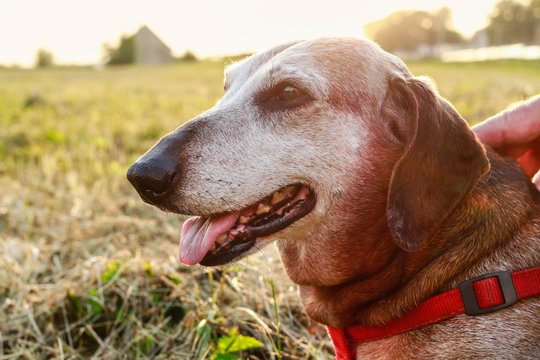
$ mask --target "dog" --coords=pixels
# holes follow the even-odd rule
[[[413,76],[402,61],[367,40],[347,38],[325,38],[284,44],[242,60],[226,69],[225,96],[212,108],[167,135],[131,166],[126,175],[144,201],[165,211],[196,216],[184,222],[180,243],[180,260],[187,265],[217,266],[236,261],[275,241],[288,275],[297,286],[306,312],[314,320],[335,329],[384,326],[435,295],[454,289],[463,281],[495,271],[517,271],[540,266],[540,195],[514,160],[502,156],[482,144],[453,107],[441,97],[427,80]],[[337,358],[382,359],[540,359],[540,303],[537,297],[530,297],[498,311],[480,316],[463,315],[372,341],[352,341],[350,355]]]

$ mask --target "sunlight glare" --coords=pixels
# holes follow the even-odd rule
[[[453,1],[431,0],[411,0],[406,2],[393,0],[383,0],[367,4],[359,1],[335,0],[322,6],[306,0],[291,1],[287,0],[260,1],[244,0],[208,0],[196,2],[161,0],[150,2],[139,0],[97,0],[90,2],[67,0],[51,0],[46,2],[34,0],[9,0],[0,2],[0,64],[17,63],[28,66],[33,63],[36,50],[41,47],[46,48],[53,52],[58,63],[96,63],[100,61],[103,43],[117,41],[122,33],[134,33],[141,24],[148,24],[178,55],[188,48],[201,56],[258,51],[281,42],[325,36],[363,36],[363,24],[384,18],[395,11],[412,8],[433,11],[445,6],[451,7],[456,28],[468,36],[486,24],[486,17],[494,6],[495,0],[457,0]]]

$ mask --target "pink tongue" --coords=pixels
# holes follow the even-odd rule
[[[233,213],[214,218],[193,217],[185,221],[182,227],[180,239],[180,260],[183,264],[190,265],[198,264],[208,252],[220,234],[224,233],[232,227],[238,218],[239,213]]]

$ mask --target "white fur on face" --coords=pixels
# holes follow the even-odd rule
[[[402,70],[402,64],[369,42],[349,39],[324,39],[315,41],[290,44],[251,57],[231,67],[228,71],[225,95],[214,107],[177,130],[192,129],[194,136],[185,146],[184,178],[172,202],[186,212],[206,216],[241,209],[255,203],[276,190],[293,183],[302,183],[310,186],[316,193],[317,205],[309,215],[277,234],[261,240],[259,246],[279,238],[300,242],[307,237],[325,237],[331,229],[324,225],[336,223],[346,210],[340,205],[341,195],[354,187],[362,186],[360,177],[352,177],[350,173],[371,172],[363,158],[369,155],[368,142],[370,134],[367,128],[366,118],[372,118],[384,93],[387,73],[378,72],[380,60],[392,63],[386,68]],[[314,99],[308,104],[292,109],[268,108],[257,96],[284,82],[302,89]]]

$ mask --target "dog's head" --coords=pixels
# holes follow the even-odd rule
[[[225,95],[214,107],[167,135],[130,167],[128,177],[145,201],[167,211],[198,216],[184,223],[180,245],[180,260],[188,264],[218,265],[239,259],[276,240],[289,275],[298,284],[335,285],[359,276],[369,276],[384,267],[398,251],[413,251],[421,248],[436,235],[445,219],[476,183],[488,166],[483,148],[458,114],[424,82],[412,77],[404,64],[369,41],[339,38],[289,43],[250,57],[230,67],[226,72]]]

